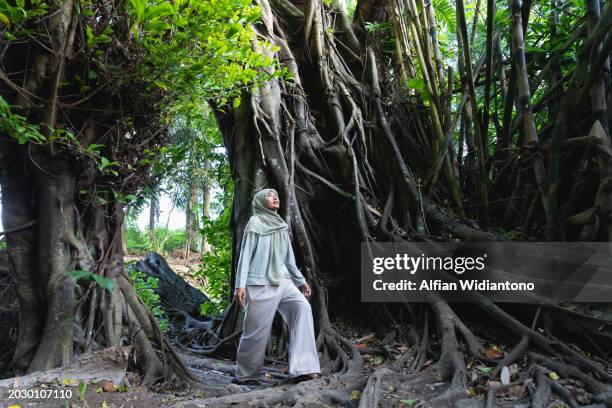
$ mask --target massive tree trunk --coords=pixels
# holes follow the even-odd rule
[[[75,35],[86,23],[72,0],[55,1],[49,8],[49,16],[28,23],[28,29],[42,29],[50,34],[43,40],[2,43],[2,96],[30,123],[38,123],[46,141],[27,140],[19,143],[10,131],[0,133],[0,157],[3,225],[6,229],[9,269],[14,279],[19,302],[19,335],[12,367],[19,374],[48,369],[67,364],[77,355],[88,351],[130,343],[135,345],[135,357],[142,368],[144,382],[148,384],[162,378],[170,379],[177,375],[190,382],[194,379],[159,328],[153,316],[134,291],[124,268],[122,237],[124,197],[151,182],[131,166],[122,168],[120,163],[130,163],[141,151],[166,142],[166,136],[149,117],[144,121],[141,113],[156,111],[133,93],[122,88],[122,81],[100,82],[99,88],[83,99],[73,78],[96,78],[93,66],[83,63],[84,36]],[[126,10],[119,9],[110,16],[96,17],[94,30],[102,30],[117,19],[127,21]],[[136,147],[124,142],[126,130],[121,123],[127,118],[136,128],[136,137],[145,136]],[[124,65],[126,55],[107,48],[105,59]],[[117,169],[99,169],[100,156]],[[122,116],[129,103],[136,103],[128,108],[130,117]],[[122,174],[132,173],[126,182]]]
[[[136,355],[142,366],[145,384],[178,373],[186,379],[193,379],[175,354],[168,354],[166,364],[153,348],[154,343],[168,350],[169,343],[160,331],[154,318],[133,290],[124,267],[122,245],[123,209],[120,203],[110,199],[103,205],[88,211],[88,201],[75,202],[75,190],[78,177],[73,166],[61,156],[30,173],[21,171],[26,166],[20,149],[16,149],[9,162],[8,173],[2,184],[2,220],[7,230],[16,230],[7,234],[9,268],[14,277],[19,301],[19,337],[12,364],[16,373],[26,373],[54,368],[69,363],[74,355],[108,346],[115,347],[132,338],[137,346]],[[77,284],[73,271],[83,271],[103,277],[115,284],[112,288],[96,284],[93,280],[84,288]]]
[[[368,304],[360,302],[359,242],[445,240],[488,241],[505,239],[501,236],[474,227],[474,221],[462,219],[440,205],[457,200],[452,173],[430,187],[434,194],[424,194],[420,180],[425,180],[443,142],[439,128],[450,123],[437,124],[434,108],[445,95],[433,95],[426,112],[393,94],[398,82],[415,71],[399,43],[389,58],[366,33],[364,22],[394,21],[387,8],[366,0],[358,1],[355,21],[352,25],[337,1],[326,4],[313,0],[297,3],[286,0],[259,0],[263,13],[262,23],[256,27],[258,34],[280,48],[279,59],[290,69],[291,80],[270,80],[256,95],[245,95],[239,108],[213,107],[229,156],[235,183],[232,219],[234,272],[253,193],[264,186],[278,189],[282,208],[278,211],[291,227],[292,241],[300,268],[313,287],[312,303],[323,374],[337,373],[335,377],[300,389],[300,407],[313,402],[331,404],[349,400],[351,390],[364,388],[359,406],[376,407],[386,386],[390,384],[433,406],[449,406],[468,396],[465,354],[477,359],[486,359],[484,343],[463,321],[465,307],[451,306],[433,292],[429,305]],[[484,56],[476,69],[471,63],[463,5],[458,3],[467,83],[459,114],[469,101],[470,121],[460,125],[476,135],[470,146],[472,158],[457,157],[461,170],[474,163],[473,172],[465,173],[466,185],[479,185],[478,205],[465,212],[482,225],[498,228],[547,217],[550,200],[566,200],[568,195],[549,196],[541,155],[504,152],[503,161],[490,164],[495,181],[487,184],[483,151],[487,145],[481,134],[489,128],[480,123],[475,87]],[[520,357],[532,345],[545,353],[575,360],[576,368],[562,363],[556,369],[598,372],[598,379],[586,381],[598,400],[610,403],[610,377],[597,364],[563,344],[534,330],[540,312],[532,325],[519,320],[484,297],[474,297],[475,306],[492,319],[485,324],[498,324],[511,335],[520,332],[518,347],[496,366],[493,377]],[[412,348],[394,363],[373,373],[366,384],[358,379],[362,363],[359,351],[335,330],[329,319],[333,316],[371,322],[384,335],[399,320],[403,326],[392,334],[407,339]],[[517,140],[526,150],[539,143],[531,116],[529,86],[522,46],[530,8],[512,2],[515,62],[506,105],[511,112],[514,107],[514,88],[518,82],[518,105],[526,128],[525,137]],[[435,53],[429,53],[417,27],[411,27],[413,53],[417,53],[428,92],[435,90]],[[205,400],[209,403],[226,404],[255,399],[263,405],[297,400],[287,393],[266,391]],[[217,333],[223,339],[231,339],[240,327],[239,309],[233,303]],[[551,383],[540,379],[533,397],[534,404],[546,404],[551,394]],[[491,83],[493,35],[490,29],[487,65],[487,86]],[[424,364],[436,332],[440,335],[433,364]],[[541,366],[553,367],[555,363],[547,355],[529,354]],[[524,174],[514,162],[535,172],[536,180],[526,184]],[[502,203],[487,208],[489,191],[494,190]],[[519,217],[507,205],[529,206]],[[444,386],[431,393],[424,384],[442,382]],[[518,199],[514,186],[528,193],[526,198]],[[504,148],[515,142],[507,135],[500,147]],[[411,13],[418,14],[414,1],[407,1]],[[501,133],[517,131],[505,123]],[[597,239],[610,239],[606,232],[598,232]],[[464,352],[459,349],[460,339],[467,345]],[[418,24],[420,19],[412,17],[412,25]],[[595,199],[592,189],[588,200]],[[398,372],[409,367],[408,374]],[[236,345],[226,342],[230,350]]]

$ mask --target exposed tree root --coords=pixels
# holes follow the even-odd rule
[[[330,324],[321,326],[316,339],[324,377],[298,384],[251,390],[246,387],[231,385],[222,390],[211,391],[211,397],[181,403],[176,406],[195,406],[226,407],[240,403],[250,406],[282,406],[301,407],[348,405],[358,397],[360,407],[394,407],[399,399],[414,401],[415,406],[433,406],[440,407],[463,406],[495,407],[507,400],[510,392],[514,397],[514,403],[522,402],[544,407],[551,401],[564,401],[571,406],[577,406],[576,393],[580,394],[579,388],[571,387],[571,381],[578,381],[588,392],[582,396],[582,402],[611,404],[612,381],[607,369],[549,334],[536,330],[541,309],[537,307],[531,327],[526,326],[499,307],[482,299],[475,299],[477,305],[505,326],[508,334],[521,336],[517,344],[501,357],[491,358],[485,356],[484,342],[497,340],[477,336],[469,327],[471,322],[462,320],[452,306],[432,292],[429,306],[434,318],[433,325],[439,335],[428,334],[429,323],[422,325],[421,336],[413,332],[408,349],[398,357],[385,350],[385,345],[366,350],[357,347],[342,335]],[[190,367],[201,369],[213,369],[233,376],[235,366],[210,358],[190,357],[185,360]],[[387,356],[386,363],[369,374],[363,374],[364,361],[361,355],[376,352]],[[508,383],[500,383],[500,372],[512,366],[516,367]],[[477,362],[493,367],[489,372],[481,372],[476,369]],[[484,393],[480,399],[473,399],[484,385]],[[428,320],[429,313],[422,313],[422,323]],[[283,378],[283,374],[270,371],[275,378]],[[387,337],[391,340],[396,337],[392,331]],[[403,324],[404,331],[414,327]]]

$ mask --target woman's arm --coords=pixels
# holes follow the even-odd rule
[[[300,271],[297,267],[295,260],[294,254],[290,240],[289,240],[288,244],[288,248],[285,261],[285,265],[290,273],[293,281],[297,287],[299,287],[305,284],[306,280]]]
[[[257,243],[257,234],[253,232],[248,232],[245,230],[241,244],[239,259],[237,269],[235,287],[238,288],[245,288],[250,264],[252,258],[253,252],[256,247]]]

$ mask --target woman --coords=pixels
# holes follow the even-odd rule
[[[279,199],[275,189],[262,189],[255,194],[252,204],[253,213],[246,226],[242,240],[237,270],[234,298],[241,307],[245,307],[243,331],[237,352],[236,374],[233,383],[240,384],[259,384],[265,353],[265,349],[274,317],[277,309],[289,327],[290,333],[288,376],[295,382],[317,378],[320,372],[320,365],[315,343],[313,318],[311,308],[305,296],[310,296],[311,289],[296,265],[286,222],[278,215]]]

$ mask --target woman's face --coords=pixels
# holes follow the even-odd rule
[[[279,205],[280,205],[278,197],[271,191],[269,191],[266,196],[265,201],[265,206],[269,209],[274,211],[279,209]]]

